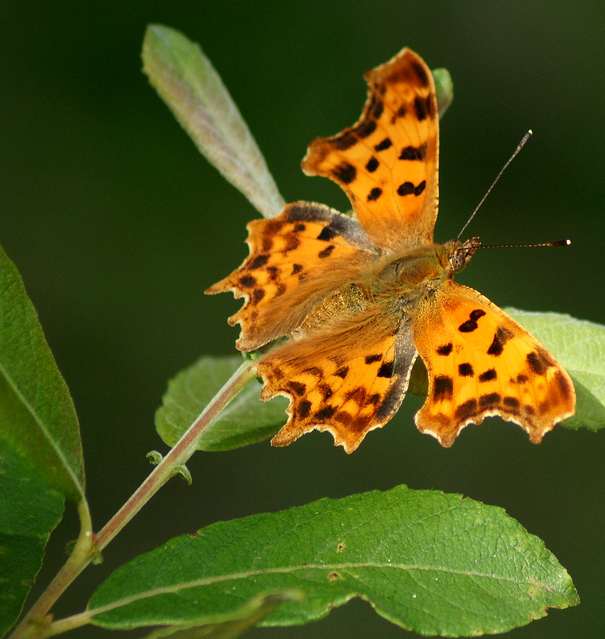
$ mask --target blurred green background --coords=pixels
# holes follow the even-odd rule
[[[0,185],[2,190],[1,241],[21,270],[79,410],[88,472],[90,501],[97,526],[108,519],[149,470],[144,453],[163,446],[154,431],[153,416],[169,377],[202,354],[231,354],[236,333],[224,320],[239,305],[227,296],[205,299],[200,291],[236,266],[246,253],[244,224],[256,215],[251,206],[204,161],[141,74],[140,47],[146,23],[161,22],[176,27],[200,43],[221,74],[249,124],[286,199],[311,199],[346,209],[346,200],[333,183],[303,176],[298,165],[311,138],[336,132],[356,119],[366,95],[361,73],[410,44],[434,67],[447,66],[454,78],[455,102],[442,122],[441,209],[436,238],[452,238],[524,131],[531,127],[536,134],[469,230],[489,242],[534,241],[570,236],[575,243],[570,250],[496,251],[479,254],[462,278],[502,306],[565,312],[603,323],[603,198],[605,75],[603,2],[399,2],[393,1],[221,2],[4,2],[2,13]],[[603,572],[605,434],[559,429],[537,448],[520,429],[491,419],[480,429],[467,429],[452,450],[441,449],[435,440],[417,433],[411,417],[419,402],[411,397],[387,429],[372,433],[353,457],[333,448],[329,434],[311,434],[287,449],[271,449],[267,443],[224,454],[199,454],[192,459],[193,488],[172,481],[106,551],[104,565],[90,568],[55,609],[60,616],[81,610],[96,583],[132,555],[214,521],[397,484],[458,492],[503,507],[546,543],[573,575],[583,604],[510,633],[514,639],[605,636]],[[354,602],[309,627],[253,631],[256,638],[411,636],[376,616],[365,603]],[[65,542],[75,535],[75,518],[71,513],[52,539],[41,580],[46,583],[62,561]],[[79,638],[100,637],[106,632],[89,628],[78,631]]]

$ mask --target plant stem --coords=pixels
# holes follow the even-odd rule
[[[8,639],[31,639],[59,634],[53,630],[54,625],[44,618],[56,601],[86,567],[114,538],[134,517],[153,496],[189,459],[195,451],[201,433],[212,424],[226,406],[254,376],[254,363],[246,359],[221,388],[179,440],[130,497],[97,534],[93,536],[88,510],[86,505],[87,527],[81,512],[81,531],[73,551],[67,561],[48,587],[25,616]],[[59,626],[62,622],[58,621],[59,633],[78,626],[63,627]]]
[[[11,635],[9,639],[29,639],[43,634],[48,626],[47,613],[55,602],[89,562],[91,556],[91,551],[94,547],[94,537],[89,509],[86,500],[82,499],[77,506],[80,522],[80,530],[77,540],[69,557],[46,589],[34,604]]]

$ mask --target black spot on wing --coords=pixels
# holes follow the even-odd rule
[[[382,377],[389,378],[393,376],[393,369],[394,361],[388,362],[383,362],[378,371],[377,376]]]
[[[356,170],[354,166],[347,162],[343,162],[333,169],[333,174],[337,179],[346,184],[350,184],[355,180],[356,176]]]
[[[305,394],[306,390],[306,384],[293,380],[288,383],[288,389],[295,393],[296,395],[301,396]]]
[[[310,413],[311,406],[311,402],[307,400],[302,400],[299,404],[297,410],[298,416],[302,418],[307,418]]]
[[[426,101],[423,97],[417,96],[414,100],[414,110],[418,121],[422,121],[427,118],[428,111]]]
[[[492,368],[485,371],[479,375],[479,381],[481,382],[485,382],[493,380],[497,378],[497,374],[495,369]]]
[[[319,258],[325,258],[329,256],[334,250],[335,248],[335,244],[334,246],[333,244],[328,246],[324,249],[319,252],[318,255]]]
[[[425,87],[428,85],[429,81],[425,68],[415,59],[412,63],[412,67],[421,85]]]
[[[356,127],[352,130],[361,138],[366,138],[374,132],[376,128],[376,122],[373,120],[368,120],[363,122],[362,122]]]
[[[499,404],[501,397],[498,393],[492,393],[488,394],[480,395],[479,401],[479,405],[481,409],[494,408]]]
[[[487,351],[487,354],[495,356],[499,356],[503,352],[504,346],[508,340],[509,340],[513,337],[513,333],[509,330],[504,327],[498,327],[494,336],[491,344]]]
[[[368,161],[366,164],[366,170],[371,173],[375,171],[378,167],[379,166],[379,162],[373,155]]]
[[[451,353],[453,348],[453,344],[450,342],[448,343],[440,346],[435,350],[438,354],[443,356],[447,356]]]
[[[253,276],[249,275],[244,275],[239,279],[239,283],[240,285],[248,288],[256,285],[256,280]]]
[[[469,377],[474,375],[474,371],[472,366],[470,363],[466,362],[467,363],[461,363],[458,368],[459,374],[462,376],[469,376]]]
[[[336,411],[336,407],[328,405],[319,410],[314,414],[314,418],[321,420],[329,419]]]
[[[433,399],[436,401],[447,399],[451,399],[453,394],[453,381],[451,377],[445,375],[441,375],[434,378]]]
[[[463,421],[472,417],[476,414],[477,410],[477,401],[474,399],[469,399],[462,404],[458,406],[455,412],[455,417],[462,421]]]
[[[379,199],[379,198],[382,194],[382,189],[378,187],[373,187],[369,193],[368,192],[367,200],[370,201],[374,201]]]
[[[255,304],[259,303],[264,297],[265,295],[265,291],[266,290],[257,288],[253,290],[252,295],[252,303]]]
[[[326,241],[333,239],[337,234],[336,230],[330,225],[326,225],[328,226],[323,227],[321,231],[318,235],[316,239]]]
[[[518,399],[514,397],[511,396],[507,396],[503,398],[503,405],[508,409],[513,410],[517,410],[519,409],[520,403]]]
[[[382,358],[382,354],[378,353],[379,354],[374,354],[366,356],[365,358],[365,362],[366,364],[370,364],[381,360]]]
[[[426,143],[416,147],[411,145],[409,145],[403,148],[399,156],[399,160],[411,160],[409,161],[423,160],[425,159],[427,146]]]
[[[331,139],[332,146],[339,150],[346,150],[348,149],[357,143],[357,138],[351,130],[347,130],[342,134]]]
[[[262,254],[255,257],[247,264],[248,268],[253,269],[259,268],[265,265],[270,257],[266,254]]]
[[[374,149],[377,151],[382,151],[387,149],[391,147],[392,146],[392,142],[389,137],[382,139],[382,141],[375,145]]]

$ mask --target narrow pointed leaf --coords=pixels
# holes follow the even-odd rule
[[[211,624],[183,626],[172,626],[161,628],[148,635],[146,639],[235,639],[256,625],[279,605],[287,601],[297,601],[303,597],[296,591],[256,597],[237,610]]]
[[[51,486],[72,499],[80,499],[84,493],[84,468],[78,421],[71,396],[47,343],[35,310],[26,292],[21,278],[15,266],[0,246],[0,440],[4,445],[30,461]]]
[[[544,545],[501,509],[458,496],[434,491],[417,491],[401,486],[385,492],[371,492],[336,500],[324,499],[290,510],[213,524],[193,535],[179,537],[119,568],[94,594],[88,607],[94,623],[108,628],[127,629],[145,625],[202,623],[204,618],[227,614],[258,594],[284,589],[299,589],[305,596],[302,601],[285,603],[270,614],[261,625],[294,625],[319,619],[354,597],[361,597],[387,620],[415,632],[429,635],[464,636],[502,632],[542,617],[550,607],[565,608],[579,602],[570,576]]]
[[[144,69],[151,83],[204,156],[213,164],[226,179],[244,194],[260,213],[266,217],[273,217],[282,210],[284,202],[267,167],[264,158],[230,94],[212,65],[199,46],[174,29],[160,25],[152,25],[147,28],[144,40],[142,53]]]
[[[27,460],[21,457],[4,441],[0,440],[0,637],[16,622],[42,563],[45,547],[50,534],[62,517],[64,506],[64,496],[48,484],[36,471]]]
[[[436,95],[438,104],[439,116],[442,117],[445,113],[453,101],[454,95],[453,81],[448,70],[444,68],[432,69],[432,72],[436,90]]]
[[[216,393],[235,371],[243,360],[238,356],[226,357],[203,357],[190,367],[180,372],[169,384],[161,406],[156,413],[156,427],[160,436],[167,445],[173,446]],[[260,401],[260,383],[254,378],[224,410],[212,428],[202,433],[198,445],[198,450],[211,451],[229,450],[261,441],[273,435],[285,421],[285,411],[288,401],[284,398],[278,398],[269,402]]]

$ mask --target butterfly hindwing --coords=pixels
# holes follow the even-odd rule
[[[340,322],[329,331],[313,335],[281,346],[261,359],[257,369],[265,383],[261,397],[268,399],[281,393],[290,398],[287,423],[272,440],[272,445],[288,445],[304,434],[314,429],[330,431],[337,445],[342,445],[348,453],[355,451],[368,432],[387,423],[399,407],[407,389],[410,371],[416,355],[411,339],[410,324],[396,315],[374,306],[349,319]]]
[[[367,73],[368,97],[361,117],[355,125],[331,137],[319,138],[312,142],[302,165],[307,174],[325,176],[338,183],[348,195],[358,220],[377,246],[388,249],[431,243],[437,212],[438,184],[438,130],[439,122],[433,77],[431,71],[420,57],[409,49],[404,49],[388,62]]]
[[[444,446],[451,445],[462,428],[471,423],[480,424],[486,416],[496,415],[520,425],[527,431],[532,442],[537,443],[561,420],[573,414],[575,405],[575,392],[568,374],[539,342],[500,309],[474,290],[447,280],[437,292],[420,308],[413,327],[415,345],[427,368],[429,379],[428,397],[415,418],[419,430],[435,435]]]
[[[236,344],[240,350],[249,351],[260,347],[269,341],[290,333],[300,325],[312,308],[334,290],[357,276],[360,269],[376,254],[367,237],[356,221],[323,205],[299,202],[287,206],[278,217],[268,220],[254,220],[248,224],[250,255],[237,270],[205,291],[210,294],[232,290],[236,297],[245,297],[245,305],[229,319],[229,324],[241,324],[241,334]]]

